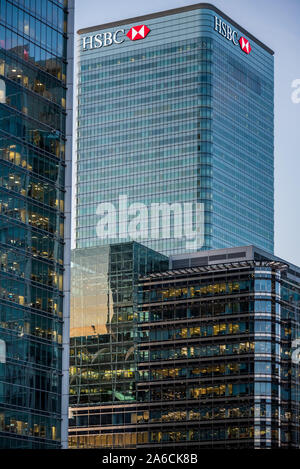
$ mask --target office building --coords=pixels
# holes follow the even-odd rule
[[[172,270],[149,276],[141,282],[142,295],[138,323],[139,334],[138,357],[139,366],[137,399],[143,410],[143,418],[137,431],[146,432],[143,446],[207,448],[299,448],[299,350],[295,341],[299,336],[300,269],[253,246],[207,252],[202,255],[178,256],[171,259]]]
[[[74,10],[73,0],[2,0],[0,8],[0,257],[1,261],[0,272],[0,448],[43,449],[66,447],[68,418],[69,308],[71,199],[71,162],[73,55],[73,32]]]
[[[85,438],[88,426],[92,434],[99,434],[98,430],[102,408],[110,409],[108,418],[112,418],[110,423],[118,426],[121,416],[117,413],[112,417],[113,407],[125,403],[136,405],[136,380],[137,368],[136,355],[138,278],[142,275],[168,269],[168,258],[135,242],[114,245],[79,249],[74,250],[72,256],[72,283],[70,347],[70,448],[77,447],[84,448],[89,446],[89,442]],[[126,436],[120,435],[120,441],[126,441],[126,446],[131,445]],[[135,438],[129,433],[128,438]]]
[[[127,367],[129,353],[124,351],[117,366],[112,366],[116,361],[105,343],[107,330],[96,336],[100,331],[94,330],[94,343],[99,345],[78,351],[74,348],[73,362],[77,364],[74,394],[78,396],[80,389],[85,391],[72,414],[70,433],[70,448],[173,448],[177,449],[226,448],[239,449],[252,448],[299,448],[299,343],[300,269],[254,246],[245,246],[170,257],[169,268],[143,276],[138,282],[137,317],[130,349],[135,351],[135,369]],[[89,301],[94,310],[108,304],[102,300],[92,301],[87,287],[80,307],[85,311]],[[104,387],[132,390],[108,396]],[[121,348],[122,340],[119,335],[116,347]],[[75,290],[74,301],[80,302]],[[102,356],[99,365],[95,358]],[[97,396],[103,388],[103,397]]]
[[[81,248],[135,240],[161,253],[172,254],[252,244],[273,253],[273,155],[273,51],[250,33],[212,5],[201,3],[189,6],[83,29],[79,31],[77,175],[76,246]],[[107,221],[106,232],[103,225]]]

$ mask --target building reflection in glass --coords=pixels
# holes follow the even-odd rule
[[[167,258],[137,243],[133,242],[117,245],[73,250],[71,320],[70,371],[70,392],[71,432],[81,426],[100,423],[103,406],[108,403],[107,409],[111,411],[112,405],[136,403],[136,363],[137,285],[139,276],[166,268],[168,264]],[[124,414],[114,410],[114,420],[116,424],[124,423]],[[91,418],[82,417],[82,413],[90,415]]]

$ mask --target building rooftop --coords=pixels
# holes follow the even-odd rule
[[[274,51],[267,46],[250,33],[245,29],[216,7],[209,3],[197,3],[199,4],[190,5],[183,7],[161,11],[136,17],[129,18],[97,25],[90,27],[85,28],[78,30],[78,34],[86,34],[91,32],[132,23],[136,23],[151,19],[159,18],[184,12],[197,10],[202,9],[209,9],[213,11],[219,15],[224,19],[229,22],[238,29],[250,39],[255,42],[261,47],[265,50],[272,55],[274,55]]]
[[[300,268],[278,257],[252,245],[195,252],[191,253],[174,255],[169,256],[169,270],[164,271],[147,275],[140,280],[147,281],[155,279],[164,278],[186,276],[186,275],[221,271],[235,269],[259,267],[270,267],[280,271],[284,270],[287,271],[289,279],[293,281],[300,282]]]

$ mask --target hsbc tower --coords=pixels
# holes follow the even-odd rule
[[[211,4],[201,3],[185,7],[101,25],[80,30],[78,38],[79,60],[77,157],[76,247],[80,248],[136,240],[160,253],[169,254],[250,244],[273,252],[274,198],[273,113],[273,51]],[[196,242],[187,244],[187,231],[183,221],[189,218],[191,222],[189,235],[197,234]],[[159,220],[155,222],[150,207],[154,205],[158,211]]]
[[[211,4],[201,3],[185,7],[101,25],[80,30],[78,37],[79,62],[78,101],[76,247],[80,248],[135,240],[163,254],[169,254],[250,244],[273,252],[274,197],[273,114],[273,51]],[[196,232],[198,237],[195,243],[188,245],[184,221],[189,215],[192,223],[190,237]],[[158,207],[160,219],[156,224],[150,208],[153,204]],[[193,203],[198,205],[200,217],[193,208]],[[167,230],[162,226],[170,215]],[[144,220],[139,219],[143,210]]]
[[[170,360],[204,359],[208,369],[192,372],[188,379],[205,379],[206,373],[218,380],[219,361],[211,363],[215,348],[208,356],[196,355],[194,343],[203,332],[204,341],[212,341],[210,334],[225,334],[224,324],[210,326],[222,309],[217,299],[208,315],[207,331],[191,308],[186,312],[181,309],[182,297],[193,302],[200,287],[186,288],[186,278],[178,287],[163,288],[161,306],[156,305],[156,293],[152,291],[153,316],[147,299],[140,312],[140,295],[136,289],[139,276],[158,275],[158,284],[164,284],[163,269],[169,268],[167,256],[179,256],[176,268],[188,267],[189,273],[195,268],[214,271],[206,266],[209,257],[215,262],[228,259],[228,268],[235,268],[237,258],[242,265],[246,250],[235,247],[253,245],[267,252],[273,253],[274,200],[273,91],[273,51],[211,4],[202,3],[88,28],[79,31],[76,216],[76,245],[73,260],[70,342],[70,447],[129,447],[163,441],[161,431],[152,430],[152,425],[181,419],[182,407],[159,416],[145,404],[154,371],[148,372],[152,358],[160,362],[155,380],[169,380],[170,387],[158,395],[153,391],[149,399],[164,407],[176,395],[178,407],[187,396],[197,399],[207,391],[194,386],[189,392],[187,382],[181,383],[179,367],[170,371]],[[149,336],[149,331],[156,328],[167,343],[155,342],[158,352],[142,342]],[[228,281],[227,295],[248,296],[247,286]],[[207,285],[203,279],[205,295],[223,294],[225,283]],[[196,324],[190,329],[180,323],[185,315]],[[168,335],[166,323],[177,319],[176,329]],[[238,350],[247,352],[249,338],[243,338]],[[187,251],[193,258],[187,266],[181,258]],[[197,404],[188,419],[200,419]],[[227,331],[241,331],[232,319]],[[239,312],[230,303],[226,302],[226,311]],[[220,388],[209,392],[223,393],[223,382]],[[166,318],[157,326],[153,323],[161,317]],[[228,347],[220,342],[220,354]],[[150,427],[137,432],[139,424]],[[177,304],[175,312],[166,302]],[[176,351],[173,339],[180,342]],[[190,338],[194,344],[187,348]],[[178,438],[175,431],[170,437]],[[238,370],[238,363],[231,370]]]

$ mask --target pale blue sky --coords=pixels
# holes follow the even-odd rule
[[[300,160],[299,156],[300,114],[300,104],[294,104],[291,99],[293,80],[300,79],[300,58],[299,54],[300,32],[299,24],[300,12],[300,0],[215,0],[210,2],[220,9],[234,20],[275,51],[275,254],[295,264],[300,265],[300,251],[299,244],[300,218],[298,204],[300,197]],[[75,30],[86,27],[187,5],[199,3],[191,0],[154,0],[150,2],[142,0],[76,0]]]

